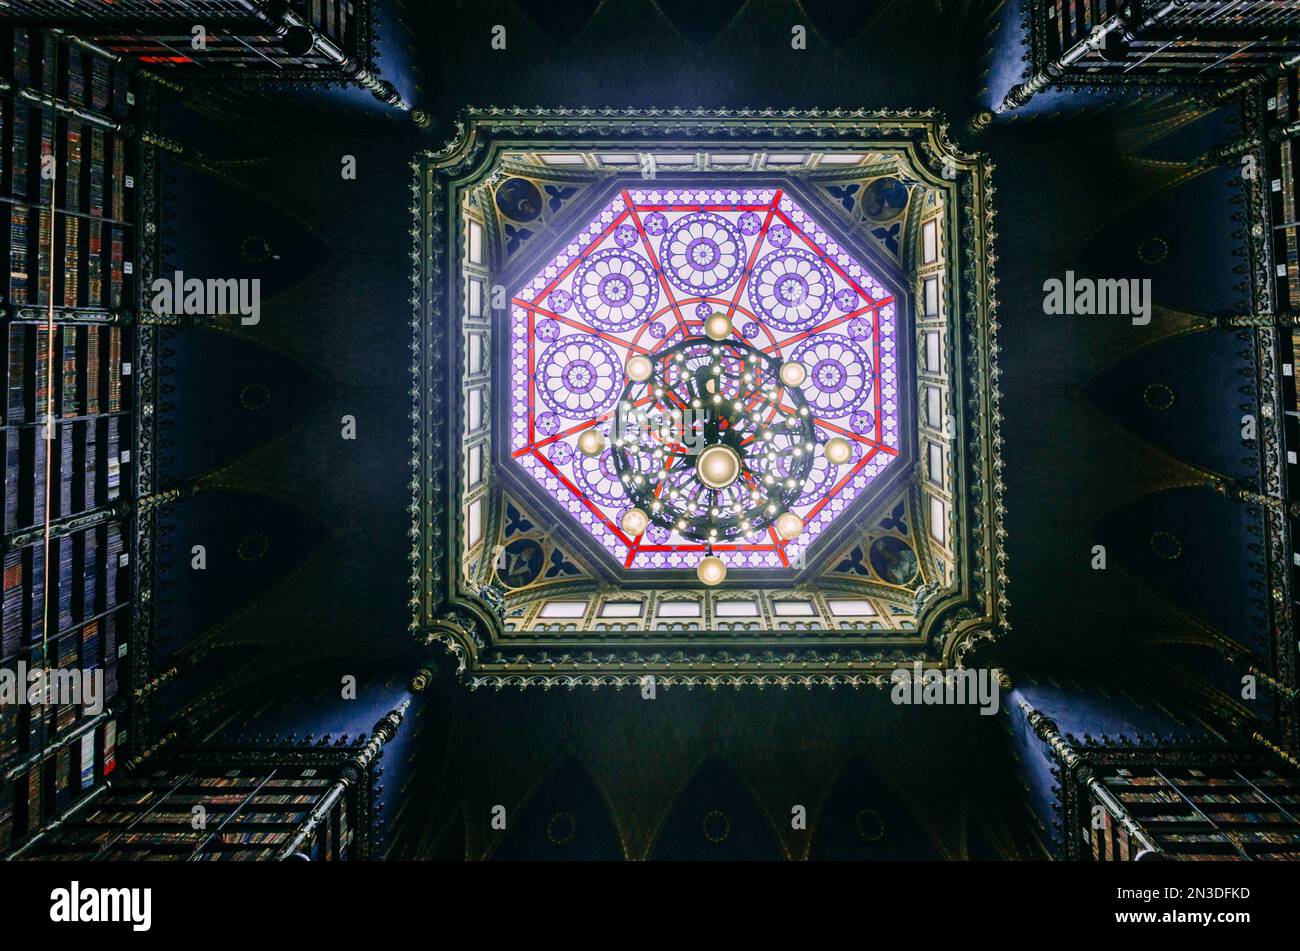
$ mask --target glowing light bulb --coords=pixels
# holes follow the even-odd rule
[[[780,379],[787,387],[799,387],[807,377],[807,369],[803,364],[793,361],[782,363],[779,373]]]
[[[647,514],[639,508],[633,507],[622,516],[621,525],[625,533],[633,537],[640,535],[644,532],[648,525],[649,521]]]
[[[724,580],[727,572],[726,566],[721,559],[713,555],[709,555],[702,559],[697,568],[697,575],[702,583],[709,586],[716,586]]]
[[[704,332],[711,339],[720,341],[730,336],[732,332],[732,321],[723,313],[714,313],[704,322]]]
[[[775,527],[778,534],[784,539],[790,540],[799,536],[803,528],[803,521],[799,516],[787,511],[776,518]]]
[[[604,450],[606,443],[605,437],[599,430],[593,428],[583,431],[578,438],[578,448],[585,455],[589,457],[596,457]]]
[[[643,355],[638,354],[629,358],[626,365],[627,376],[634,382],[643,382],[650,378],[653,372],[653,363]]]
[[[824,455],[829,462],[836,465],[841,465],[848,462],[852,454],[852,448],[848,440],[842,437],[836,436],[827,440],[823,448]]]
[[[724,489],[736,481],[740,473],[740,461],[735,451],[728,446],[716,445],[707,448],[697,457],[696,472],[699,479],[706,487],[716,490]]]

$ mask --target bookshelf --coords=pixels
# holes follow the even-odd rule
[[[206,81],[358,82],[388,104],[401,105],[401,96],[390,83],[374,78],[371,0],[170,0],[164,5],[151,0],[87,0],[71,6],[58,0],[23,0],[23,24],[34,27],[68,29],[101,48],[159,74],[178,77],[201,72]],[[196,42],[194,29],[203,27],[201,42]]]
[[[1278,311],[1300,311],[1300,217],[1297,213],[1295,177],[1299,143],[1289,138],[1282,138],[1267,147],[1270,170],[1269,192],[1271,200],[1273,247],[1275,263],[1275,293]],[[1297,98],[1297,70],[1291,69],[1275,79],[1266,89],[1266,112],[1271,129],[1283,129],[1300,118],[1300,102]]]
[[[384,748],[394,738],[410,706],[409,697],[379,720],[370,733],[300,746],[293,737],[276,745],[225,747],[209,739],[187,749],[178,749],[86,792],[82,787],[59,823],[11,851],[11,857],[47,860],[91,860],[257,861],[305,859],[317,861],[367,860],[376,857],[375,830]],[[45,800],[22,785],[16,785],[20,796],[19,813]]]
[[[1109,768],[1101,778],[1102,784],[1139,827],[1170,859],[1194,861],[1297,861],[1300,855],[1300,778],[1282,775],[1269,769],[1238,769],[1230,767]],[[1132,861],[1140,850],[1123,824],[1116,819],[1093,790],[1088,801],[1102,821],[1088,823],[1086,835],[1091,857],[1094,861]]]
[[[1203,91],[1263,76],[1281,63],[1294,64],[1300,50],[1300,8],[1291,3],[1226,3],[1214,0],[1029,0],[1027,9],[1031,70],[1027,79],[1010,90],[995,109],[998,114],[1019,108],[1047,87],[1080,89],[1123,85],[1132,89]]]
[[[1193,0],[1176,7],[1163,0],[1038,0],[1035,11],[1046,60],[1059,60],[1077,55],[1069,64],[1072,71],[1092,81],[1123,81],[1134,76],[1159,76],[1170,81],[1202,82],[1229,74],[1248,75],[1266,68],[1300,49],[1300,10],[1288,4],[1226,4],[1212,0]],[[1110,26],[1104,42],[1086,45],[1095,30]]]
[[[136,769],[78,799],[60,823],[14,851],[12,857],[47,860],[114,860],[237,861],[299,860],[330,861],[367,860],[376,856],[375,834],[384,748],[396,735],[411,702],[408,697],[376,723],[371,733],[307,746],[297,745],[292,737],[282,745],[224,747],[208,740],[193,748],[171,751],[147,768]]]
[[[90,671],[103,678],[104,711],[26,703],[0,706],[0,854],[4,854],[95,792],[116,767],[118,743],[124,736],[116,711],[131,618],[129,532],[126,520],[132,442],[131,377],[136,151],[127,131],[135,104],[130,70],[66,37],[15,27],[0,29],[0,255],[9,265],[0,271],[0,449],[3,453],[3,522],[0,526],[0,670],[55,668],[62,671]]]
[[[1273,311],[1279,315],[1276,362],[1281,375],[1277,381],[1283,410],[1282,431],[1286,477],[1281,488],[1292,510],[1290,519],[1292,590],[1300,590],[1300,527],[1294,513],[1300,504],[1300,476],[1296,475],[1300,457],[1300,380],[1296,365],[1300,350],[1300,209],[1297,203],[1297,174],[1300,156],[1300,68],[1291,67],[1269,81],[1264,90],[1264,129],[1261,136],[1268,173],[1266,191],[1269,220],[1263,223],[1271,238]]]
[[[338,861],[355,858],[357,799],[336,766],[310,766],[267,763],[233,768],[209,764],[175,764],[118,780],[82,812],[69,819],[24,857],[46,860],[92,860],[259,861],[304,855],[313,860]]]

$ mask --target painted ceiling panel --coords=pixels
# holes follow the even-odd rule
[[[840,467],[818,452],[804,490],[791,510],[805,521],[804,531],[797,540],[784,540],[770,528],[713,548],[731,567],[787,568],[900,454],[897,303],[893,294],[781,189],[722,188],[622,191],[593,220],[513,296],[511,365],[516,411],[511,421],[511,454],[620,564],[630,568],[693,568],[705,546],[676,530],[653,523],[638,536],[625,532],[620,523],[629,503],[612,447],[590,457],[577,446],[580,434],[593,427],[607,428],[621,399],[666,414],[672,407],[646,383],[632,383],[624,367],[633,355],[666,360],[679,343],[703,338],[703,322],[714,313],[726,314],[743,340],[762,354],[803,364],[809,370],[801,388],[820,444],[837,435],[849,439],[853,456]],[[662,482],[669,492],[687,483],[693,460],[687,457]],[[711,496],[691,496],[691,504],[702,510],[719,501]],[[791,474],[793,456],[775,464],[781,478]],[[729,494],[745,495],[738,482]],[[724,386],[724,398],[738,397]]]

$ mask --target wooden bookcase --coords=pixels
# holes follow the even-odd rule
[[[40,859],[222,861],[268,860],[300,856],[316,860],[346,860],[353,857],[355,798],[340,780],[338,768],[267,764],[225,769],[218,765],[175,765],[119,780],[84,811],[66,821],[26,856]]]
[[[131,358],[133,343],[136,145],[129,132],[136,101],[131,70],[67,37],[11,26],[0,33],[0,258],[8,265],[0,271],[0,447],[3,451],[3,524],[0,528],[0,668],[50,668],[97,671],[103,677],[106,711],[93,715],[78,706],[48,707],[37,702],[0,706],[0,855],[31,836],[94,789],[115,767],[120,730],[114,712],[130,637],[130,534],[127,522],[132,440]]]
[[[1282,775],[1272,770],[1224,767],[1157,767],[1108,768],[1101,782],[1132,819],[1169,858],[1194,861],[1300,860],[1300,778]],[[1140,850],[1133,837],[1092,791],[1089,797],[1090,808],[1088,840],[1093,861],[1133,861]]]
[[[405,703],[378,722],[373,733],[333,744],[224,747],[216,745],[170,753],[147,769],[116,778],[112,785],[99,790],[21,853],[22,859],[221,861],[264,861],[287,860],[342,861],[374,858],[373,828],[383,747],[395,734],[407,709]]]
[[[1130,83],[1136,80],[1168,85],[1201,85],[1221,81],[1226,74],[1245,77],[1270,67],[1296,52],[1300,41],[1300,10],[1288,4],[1260,4],[1244,10],[1241,4],[1196,0],[1174,9],[1163,0],[1032,0],[1031,13],[1035,72],[1055,62],[1064,70],[1063,83]],[[1093,39],[1096,29],[1110,26],[1103,43]]]
[[[1292,507],[1300,503],[1300,375],[1297,371],[1297,359],[1300,355],[1300,205],[1297,201],[1300,160],[1300,69],[1292,68],[1269,80],[1265,88],[1265,126],[1260,132],[1267,168],[1268,222],[1274,272],[1272,276],[1273,311],[1280,316],[1277,361],[1283,416],[1282,422],[1286,477],[1283,490]],[[1300,589],[1300,519],[1290,515],[1292,593]]]
[[[58,0],[25,0],[23,22],[29,26],[72,30],[105,49],[159,73],[181,76],[198,69],[206,79],[292,79],[315,78],[322,82],[346,79],[346,64],[356,63],[366,67],[372,57],[370,0],[288,0],[287,4],[258,0],[169,0],[164,5],[151,0],[84,0],[72,6]]]

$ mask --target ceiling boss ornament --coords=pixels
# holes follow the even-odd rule
[[[621,522],[625,531],[639,535],[652,524],[700,544],[703,554],[697,574],[705,584],[718,584],[726,576],[712,550],[716,543],[764,536],[773,526],[780,538],[795,538],[802,530],[802,520],[790,510],[806,489],[819,448],[808,402],[799,386],[806,375],[802,367],[771,356],[742,340],[729,337],[731,321],[719,312],[704,321],[705,336],[691,337],[650,357],[638,355],[628,359],[626,382],[614,419],[613,466],[629,507]]]

